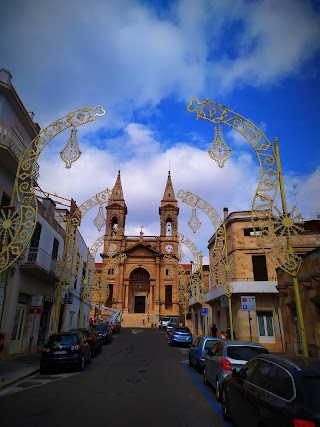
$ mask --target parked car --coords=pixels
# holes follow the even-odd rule
[[[158,324],[159,329],[165,329],[168,324],[171,323],[175,323],[177,327],[178,326],[180,322],[180,317],[178,316],[163,316],[165,317],[161,318]]]
[[[189,328],[184,326],[175,326],[171,332],[168,340],[169,344],[173,347],[177,344],[183,344],[189,346],[191,345],[193,340],[192,335]]]
[[[207,350],[207,354],[205,360],[203,375],[204,381],[206,383],[210,383],[215,388],[217,400],[221,400],[221,385],[224,378],[234,369],[238,370],[248,361],[259,354],[268,354],[269,352],[267,348],[260,344],[251,342],[226,340],[221,339],[215,343],[211,349]]]
[[[207,350],[210,350],[215,342],[219,340],[219,338],[213,337],[211,336],[199,335],[191,346],[189,353],[189,366],[191,367],[195,366],[198,373],[202,373],[203,371]]]
[[[84,328],[72,329],[69,331],[77,331],[77,330],[82,332],[91,348],[91,357],[95,357],[95,354],[100,353],[102,349],[102,345],[101,340],[98,334],[95,329],[91,326],[88,328]]]
[[[176,323],[168,323],[165,329],[166,329],[167,333],[168,338],[169,336],[172,331],[177,325]]]
[[[227,376],[222,384],[222,411],[225,419],[232,418],[239,427],[246,426],[285,427],[289,426],[296,427],[318,427],[320,423],[320,407],[319,403],[320,389],[320,359],[304,357],[289,357],[269,355],[261,355],[254,358],[242,367],[239,372],[233,371],[231,375]]]
[[[82,332],[78,331],[74,331],[70,332],[61,332],[50,335],[45,342],[41,356],[40,363],[40,373],[46,373],[59,368],[72,368],[80,371],[84,369],[85,363],[91,362],[91,351],[90,346]]]
[[[108,344],[111,342],[113,333],[112,332],[111,325],[108,323],[104,323],[100,324],[94,324],[93,327],[98,334],[100,338],[102,344]]]

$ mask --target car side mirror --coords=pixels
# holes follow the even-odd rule
[[[237,371],[235,367],[232,371],[232,377],[240,377],[239,373]]]

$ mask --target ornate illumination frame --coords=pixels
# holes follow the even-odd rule
[[[256,238],[259,246],[274,263],[292,276],[296,275],[299,269],[301,262],[301,258],[295,254],[288,248],[286,236],[300,233],[304,229],[300,228],[302,223],[300,215],[295,214],[295,206],[290,213],[283,215],[282,211],[274,206],[274,204],[279,185],[279,170],[274,147],[261,130],[246,118],[222,105],[207,98],[203,102],[193,97],[187,106],[187,110],[196,114],[196,119],[200,118],[215,124],[225,124],[240,133],[249,143],[256,153],[260,167],[260,173],[258,186],[252,202],[251,219],[254,232]]]
[[[91,122],[95,122],[97,116],[102,116],[106,113],[102,106],[97,106],[93,108],[85,107],[69,113],[42,130],[32,141],[22,154],[18,165],[11,202],[11,208],[6,215],[0,216],[0,235],[4,240],[4,244],[1,249],[0,258],[0,273],[13,264],[22,254],[29,243],[36,225],[38,210],[37,199],[34,189],[35,179],[37,168],[37,160],[42,151],[54,137],[66,129],[72,127],[76,127]]]

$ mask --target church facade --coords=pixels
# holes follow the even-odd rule
[[[174,191],[170,173],[169,173],[159,209],[160,225],[159,236],[146,236],[143,232],[141,227],[140,235],[136,236],[126,235],[126,220],[128,212],[123,193],[120,171],[119,170],[111,197],[106,207],[106,222],[104,248],[100,268],[100,274],[101,286],[107,286],[109,290],[108,300],[102,300],[105,306],[123,310],[123,316],[127,319],[136,314],[150,318],[150,322],[157,322],[159,318],[168,315],[178,316],[182,314],[179,305],[179,272],[176,266],[178,262],[178,225],[179,207]]]

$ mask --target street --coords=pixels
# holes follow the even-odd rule
[[[68,373],[42,376],[38,374],[17,384],[0,395],[1,426],[60,426],[77,425],[81,426],[99,424],[126,426],[200,426],[205,425],[219,427],[227,425],[222,419],[221,408],[215,399],[213,390],[203,384],[202,377],[188,366],[188,349],[168,347],[164,332],[157,329],[127,329],[123,328],[110,345],[105,345],[103,349],[81,373]]]

